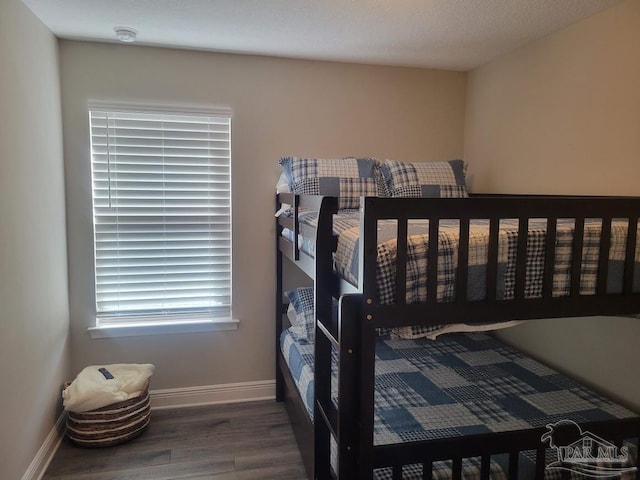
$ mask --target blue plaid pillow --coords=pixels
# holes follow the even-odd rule
[[[385,160],[381,166],[381,171],[390,196],[394,197],[433,198],[468,198],[465,181],[466,163],[462,160],[452,160],[444,162],[418,162],[414,163]]]
[[[288,329],[294,338],[302,343],[313,343],[315,338],[314,291],[313,287],[305,287],[286,292],[285,295],[289,300],[295,311],[295,320],[291,322],[293,325]],[[387,336],[390,329],[380,328],[375,330],[378,336]],[[337,316],[338,303],[334,299],[333,304],[333,314]]]
[[[313,343],[315,336],[314,294],[314,289],[310,287],[306,288],[299,288],[286,292],[285,295],[289,300],[295,311],[296,317],[289,330],[293,337],[297,340],[302,342]]]
[[[290,157],[282,157],[279,162],[289,181],[292,193],[301,194],[335,196],[339,198],[339,209],[358,208],[360,196],[384,196],[384,182],[379,170],[379,165],[376,160],[369,158],[313,159]]]

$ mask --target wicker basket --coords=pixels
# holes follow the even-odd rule
[[[81,413],[69,412],[66,423],[68,439],[76,445],[93,448],[114,446],[130,440],[141,434],[150,422],[150,410],[149,381],[147,380],[140,395],[133,398],[97,409]]]

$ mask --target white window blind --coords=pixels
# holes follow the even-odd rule
[[[121,324],[134,322],[183,321],[187,318],[229,318],[231,314],[231,169],[230,162],[231,120],[229,112],[217,114],[143,111],[90,107],[91,150],[92,156],[96,303],[97,324]]]

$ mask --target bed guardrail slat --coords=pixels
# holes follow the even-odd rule
[[[452,460],[452,480],[462,480],[462,457],[457,457]]]
[[[602,296],[607,294],[607,286],[609,261],[611,238],[611,226],[612,220],[609,216],[608,218],[602,218],[601,230],[599,248],[597,283],[596,294]]]
[[[393,464],[392,476],[393,480],[402,480],[403,471],[402,465],[396,464],[394,466]]]
[[[640,437],[638,438],[637,438],[635,443],[636,449],[636,464],[635,462],[636,469],[635,480],[640,480]]]
[[[638,216],[630,216],[628,223],[628,228],[626,246],[624,270],[624,285],[623,290],[625,295],[631,295],[633,290],[633,285],[635,262],[635,256],[637,237]]]
[[[546,447],[542,446],[537,449],[536,452],[535,478],[535,480],[544,480],[544,475],[546,464]]]
[[[570,286],[570,296],[574,297],[580,295],[580,289],[582,265],[584,238],[584,227],[585,217],[577,217],[573,220],[575,221],[572,246],[572,254],[571,256],[572,260]]]
[[[315,470],[315,478],[328,478],[330,461],[330,439],[332,427],[324,409],[326,405],[330,405],[330,368],[323,368],[321,369],[315,369],[314,382],[314,394],[315,398],[314,407],[314,434],[315,456],[314,466]],[[330,365],[331,359],[331,343],[327,337],[316,326],[316,336],[314,344],[314,354],[315,362],[319,365]]]
[[[358,287],[367,299],[368,305],[372,305],[377,299],[377,283],[376,276],[377,258],[378,254],[377,249],[378,217],[375,206],[377,198],[361,197],[360,218],[360,233],[358,253],[359,255],[359,262]]]
[[[557,217],[548,217],[546,223],[545,249],[544,258],[543,284],[542,289],[542,296],[546,298],[552,295],[554,271],[555,263],[556,245]]]
[[[437,282],[434,280],[437,279],[438,265],[439,230],[439,218],[431,218],[429,221],[429,235],[427,259],[427,303],[437,303]]]
[[[514,298],[520,300],[525,297],[526,277],[527,258],[528,228],[528,218],[520,217],[518,224],[516,259],[516,268],[515,281]]]
[[[433,467],[432,460],[427,458],[423,460],[422,480],[432,480],[433,474]]]
[[[459,247],[458,254],[457,277],[456,299],[459,303],[463,303],[467,302],[468,296],[468,272],[469,238],[470,218],[461,218],[460,221]]]
[[[406,270],[408,242],[407,234],[408,224],[407,218],[398,218],[397,223],[397,250],[396,273],[395,285],[396,289],[395,302],[399,304],[406,304]]]
[[[490,476],[491,466],[491,456],[489,455],[482,455],[481,458],[481,470],[480,479],[483,480],[489,480]]]
[[[518,480],[519,455],[520,451],[513,451],[509,453],[508,477],[509,480]]]
[[[490,219],[488,250],[486,290],[486,296],[488,301],[495,301],[497,297],[497,277],[498,257],[499,237],[500,219],[496,217]]]
[[[329,439],[330,433],[327,425],[320,420],[314,429],[314,478],[329,478],[330,472],[330,454]],[[318,415],[314,418],[321,418],[317,408],[313,415]]]
[[[293,239],[294,259],[299,261],[300,253],[298,241],[299,233],[299,220],[298,216],[299,212],[299,196],[294,194],[293,199],[292,207],[293,213]]]

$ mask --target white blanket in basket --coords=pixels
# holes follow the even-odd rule
[[[62,393],[64,407],[68,411],[78,413],[89,411],[132,398],[140,395],[148,378],[153,375],[155,367],[151,364],[112,364],[106,365],[89,366],[83,369],[76,378]]]

